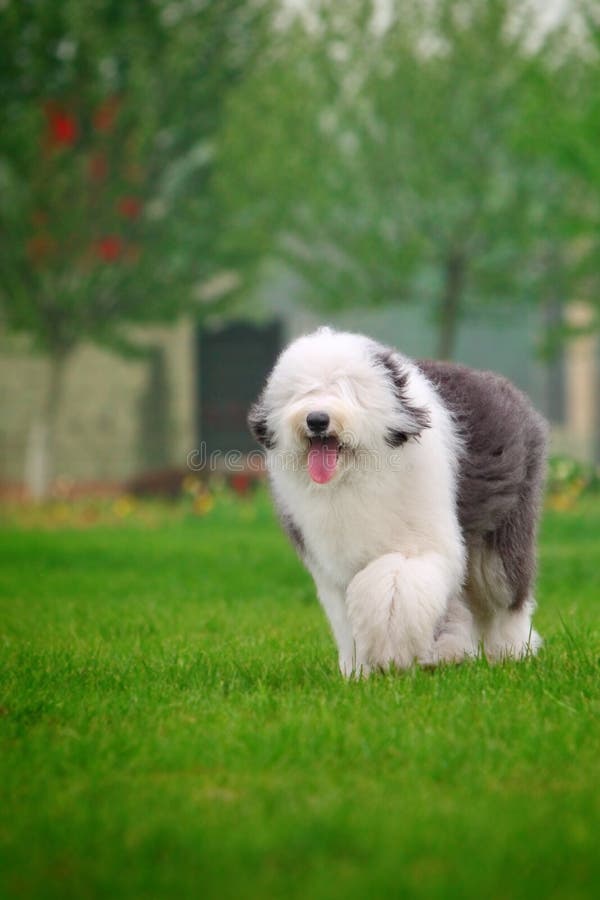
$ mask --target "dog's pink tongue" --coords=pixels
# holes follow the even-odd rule
[[[335,438],[328,438],[324,440],[316,439],[312,444],[308,454],[308,471],[313,481],[319,484],[323,484],[329,481],[333,476],[337,467],[338,447],[337,442]]]

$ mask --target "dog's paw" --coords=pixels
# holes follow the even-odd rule
[[[478,652],[478,648],[469,640],[465,641],[462,637],[449,633],[443,633],[433,643],[430,653],[425,656],[421,661],[425,665],[437,665],[441,663],[459,663],[469,658],[476,656]]]
[[[497,611],[493,617],[483,626],[482,640],[485,653],[489,661],[501,661],[507,659],[521,659],[536,655],[543,643],[542,639],[533,627],[530,619],[535,605],[531,601],[518,611],[504,610]]]
[[[436,627],[435,639],[427,658],[423,660],[424,664],[435,665],[446,662],[455,663],[477,656],[479,652],[479,632],[475,626],[471,612],[458,596],[451,601],[447,610],[442,619]]]
[[[446,600],[446,589],[438,567],[425,557],[407,558],[399,553],[390,553],[376,559],[358,573],[350,583],[346,595],[347,607],[355,642],[357,659],[365,661],[370,667],[387,669],[392,665],[405,669],[430,654],[435,624],[443,613]]]
[[[340,656],[339,663],[340,671],[345,678],[349,679],[353,678],[357,680],[364,678],[368,678],[371,673],[371,666],[365,662],[357,664],[353,659],[345,659]]]
[[[371,670],[370,665],[365,661],[357,662],[355,654],[351,657],[345,657],[340,654],[339,661],[339,668],[342,675],[348,680],[353,679],[357,680],[369,677]]]

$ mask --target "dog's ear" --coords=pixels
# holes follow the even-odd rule
[[[259,398],[250,409],[247,417],[247,421],[250,432],[258,442],[267,449],[272,449],[275,443],[273,432],[268,428],[267,421],[267,412],[262,397]]]
[[[401,358],[391,349],[383,348],[376,353],[376,362],[382,368],[392,387],[402,414],[399,424],[388,428],[386,434],[386,442],[393,447],[398,447],[405,443],[412,437],[418,437],[423,431],[431,426],[430,411],[425,407],[416,405],[409,400],[408,392],[409,373]]]

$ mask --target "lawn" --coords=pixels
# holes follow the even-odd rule
[[[582,498],[572,510],[548,512],[544,522],[536,623],[547,643],[537,659],[490,668],[485,661],[346,684],[338,674],[334,649],[309,579],[276,527],[265,497],[249,501],[220,501],[204,515],[125,516],[118,525],[5,525],[0,532],[0,891],[2,897],[286,898],[365,897],[582,898],[600,895],[600,502]]]

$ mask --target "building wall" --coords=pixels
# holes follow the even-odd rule
[[[56,430],[56,476],[77,480],[124,480],[146,467],[145,461],[153,452],[145,444],[154,424],[156,435],[167,429],[169,439],[158,443],[167,450],[161,457],[152,457],[155,465],[185,465],[186,456],[195,439],[193,388],[193,326],[187,321],[172,328],[147,329],[139,333],[145,343],[158,348],[164,370],[161,377],[166,388],[168,412],[166,422],[151,396],[153,359],[125,359],[103,349],[90,345],[81,346],[68,361],[65,372],[63,393]],[[45,360],[28,352],[26,344],[5,341],[0,346],[0,479],[9,482],[23,482],[28,442],[45,396],[49,365]],[[145,418],[155,419],[143,427],[142,412],[145,408]]]

